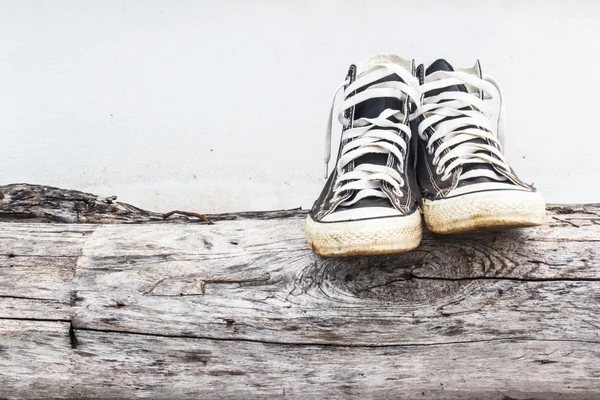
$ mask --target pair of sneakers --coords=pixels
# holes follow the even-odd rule
[[[346,79],[334,96],[326,138],[326,176],[328,171],[332,124],[335,113],[343,126],[337,160],[320,195],[307,216],[305,229],[309,245],[314,252],[324,256],[344,256],[395,253],[412,250],[420,244],[422,233],[420,207],[429,231],[442,234],[458,233],[482,229],[541,225],[545,217],[545,201],[532,186],[520,180],[507,162],[503,153],[503,128],[504,112],[500,88],[493,78],[482,75],[479,62],[469,69],[455,69],[444,59],[437,60],[427,68],[391,54],[377,54],[350,66]]]

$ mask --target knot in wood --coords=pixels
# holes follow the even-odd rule
[[[429,280],[422,280],[413,272],[422,266],[421,261],[425,254],[418,251],[394,255],[339,259],[326,259],[322,258],[316,263],[313,271],[303,276],[304,283],[318,286],[319,290],[314,292],[327,297],[329,301],[371,303],[375,301],[400,305],[416,305],[433,300],[438,301],[442,298],[452,297],[457,294],[466,283],[447,281],[433,282]],[[310,292],[309,288],[303,288],[305,293]]]

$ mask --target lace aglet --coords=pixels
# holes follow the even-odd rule
[[[324,165],[324,178],[327,179],[328,177],[328,162],[325,162]]]

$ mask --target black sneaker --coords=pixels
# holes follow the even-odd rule
[[[347,78],[334,97],[334,106],[339,92],[343,91],[343,102],[338,116],[343,128],[336,165],[329,177],[321,194],[314,204],[306,220],[305,230],[309,244],[313,251],[323,256],[342,256],[392,253],[408,251],[417,247],[421,239],[421,218],[417,208],[420,192],[416,183],[414,147],[417,143],[412,138],[409,121],[419,99],[418,82],[416,78],[414,61],[387,54],[378,54],[350,66]],[[327,134],[328,151],[331,145],[331,124],[335,109],[332,105]],[[326,151],[326,168],[330,152]]]
[[[456,70],[444,59],[436,60],[425,72],[422,64],[418,69],[422,95],[421,116],[415,120],[419,136],[418,165],[418,180],[422,189],[424,218],[429,229],[437,233],[455,233],[488,228],[516,227],[540,225],[545,221],[545,201],[533,187],[520,180],[507,162],[503,154],[503,126],[504,112],[501,90],[494,78],[482,76],[479,61],[473,68]],[[487,101],[495,97],[499,103],[500,112],[497,121],[493,118],[494,112]]]

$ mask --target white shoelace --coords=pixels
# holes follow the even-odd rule
[[[424,97],[420,112],[426,118],[419,124],[418,131],[421,138],[427,141],[427,151],[434,156],[432,160],[438,174],[443,174],[441,180],[449,179],[455,169],[467,164],[490,164],[504,171],[511,171],[503,154],[505,112],[500,87],[493,78],[486,76],[482,79],[462,71],[438,71],[427,76],[426,81],[420,88],[422,94],[432,90],[458,85],[464,85],[470,90],[477,89],[476,93],[469,93],[457,91],[445,91],[435,96]],[[500,181],[507,178],[489,169],[474,169],[460,175],[459,180],[480,177],[485,177]],[[494,112],[478,95],[480,90],[486,99],[498,97],[500,105],[500,110],[495,131],[489,124]],[[435,133],[427,140],[425,133],[426,129],[433,126]],[[474,143],[473,139],[484,139],[485,143]],[[440,140],[441,144],[436,149],[435,144]],[[446,117],[454,118],[444,121]]]
[[[393,117],[398,121],[404,121],[407,110],[384,109],[377,118],[361,118],[351,121],[344,117],[345,110],[370,99],[394,97],[403,101],[407,99],[417,106],[420,96],[418,89],[418,82],[412,74],[400,66],[392,63],[382,63],[369,68],[344,90],[349,81],[344,82],[335,93],[331,108],[326,134],[325,153],[325,174],[327,178],[331,149],[332,123],[336,110],[340,92],[344,94],[342,105],[337,112],[339,121],[345,128],[352,127],[343,131],[341,139],[343,144],[340,157],[336,165],[338,176],[334,186],[334,198],[338,198],[347,190],[357,190],[356,195],[350,200],[341,203],[342,206],[349,206],[366,197],[388,197],[381,189],[382,181],[387,182],[399,196],[403,196],[400,189],[406,184],[401,176],[404,163],[404,155],[409,151],[407,142],[399,135],[400,131],[411,137],[410,127],[402,122],[393,122],[387,118]],[[358,158],[368,153],[393,154],[398,160],[399,171],[388,166],[365,163],[358,164],[350,171],[344,173],[344,167]],[[396,81],[388,81],[376,84],[372,83],[395,73],[406,83]],[[350,96],[354,91],[366,87],[363,91]],[[417,111],[409,119],[416,117]]]

